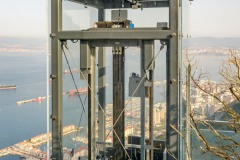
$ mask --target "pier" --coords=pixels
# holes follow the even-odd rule
[[[43,100],[47,98],[48,97],[38,97],[36,98],[27,100],[17,101],[16,104],[19,105],[26,103],[35,102],[41,103]]]
[[[27,140],[25,140],[14,145],[0,150],[0,158],[4,157],[8,155],[14,155],[21,156],[26,158],[37,159],[46,159],[47,157],[47,153],[38,149],[39,146],[45,143],[47,143],[48,137],[48,135],[51,141],[51,133],[44,133],[46,134],[42,134]],[[68,125],[63,128],[63,135],[67,135],[71,133],[75,132],[81,129],[82,128],[78,128],[74,125]]]
[[[78,88],[77,90],[75,89],[67,91],[68,92],[64,92],[61,94],[66,95],[72,96],[74,95],[78,95],[87,94],[87,88]],[[27,103],[31,103],[33,102],[40,103],[44,100],[48,98],[49,97],[45,96],[43,97],[39,97],[27,100],[23,100],[19,101],[16,102],[17,105],[21,105]],[[52,95],[48,96],[51,97],[51,96]]]

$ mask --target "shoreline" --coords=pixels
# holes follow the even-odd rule
[[[47,153],[38,149],[38,147],[48,142],[48,134],[50,134],[49,136],[50,140],[52,139],[51,136],[51,132],[49,133],[45,133],[31,138],[27,140],[23,140],[23,141],[8,147],[4,148],[0,150],[0,158],[10,155],[23,156],[27,158],[43,158],[43,159],[47,157]],[[64,127],[63,128],[63,136],[66,135],[73,133],[82,129],[83,128],[78,128],[74,125],[69,125]]]

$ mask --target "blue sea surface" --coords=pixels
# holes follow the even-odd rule
[[[0,159],[3,160],[19,160],[21,158],[19,156],[9,155]]]
[[[46,71],[46,53],[0,53],[0,85],[9,85],[13,84],[17,85],[17,90],[0,90],[0,149],[10,146],[22,141],[47,132],[47,118],[46,116],[47,110],[46,108],[47,104],[45,99],[42,103],[28,103],[20,105],[15,104],[18,101],[35,98],[41,96],[46,96],[46,82],[47,78]],[[63,95],[63,124],[67,125],[71,124],[78,125],[82,107],[77,96],[70,97],[67,95]],[[208,54],[206,55],[199,55],[199,67],[205,68],[211,74],[214,79],[219,80],[217,73],[219,66],[223,60],[227,58],[227,56],[217,56]],[[128,88],[128,78],[132,72],[140,73],[140,56],[137,50],[128,50],[127,48],[125,61],[126,63],[126,69],[125,78],[126,80],[125,87]],[[109,84],[107,87],[107,103],[112,103],[112,56],[110,48],[107,52],[106,64],[107,66],[107,83]],[[166,65],[165,61],[166,57],[165,51],[162,51],[156,61],[155,80],[166,80]],[[65,92],[71,89],[75,89],[70,75],[63,75],[63,83],[64,81],[63,91]],[[86,82],[80,79],[79,74],[74,74],[78,87],[86,87]],[[162,90],[155,89],[156,98],[154,102],[164,101],[164,97],[159,94]],[[86,126],[86,116],[83,116],[81,126]],[[6,156],[4,160],[10,160],[15,159],[11,156]],[[68,69],[65,61],[63,57],[64,66],[63,64],[63,69]],[[77,68],[72,61],[70,61],[72,69]],[[126,89],[125,97],[128,98],[128,90]],[[77,60],[79,58],[79,54],[74,54]],[[85,95],[81,95],[82,99],[85,100]],[[70,148],[72,147],[68,144],[65,144]]]
[[[39,96],[46,96],[46,74],[45,59],[44,54],[18,53],[7,53],[0,56],[0,85],[9,85],[13,84],[17,85],[17,90],[0,90],[0,124],[1,128],[0,133],[0,148],[4,148],[26,139],[28,139],[36,135],[46,132],[46,103],[30,103],[18,106],[16,103],[17,101],[35,98]]]
[[[46,132],[46,102],[40,103],[30,103],[18,106],[16,103],[17,101],[35,98],[39,96],[46,96],[46,68],[44,64],[46,63],[44,53],[0,53],[0,85],[9,85],[13,84],[17,85],[17,90],[0,90],[0,128],[1,126],[0,135],[0,147],[1,149],[15,144],[21,141],[25,140],[42,133]],[[12,159],[11,155],[9,159]]]

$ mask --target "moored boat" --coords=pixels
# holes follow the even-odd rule
[[[80,88],[76,90],[70,90],[66,93],[70,95],[77,95],[79,92],[80,96],[82,94],[87,94],[88,90],[87,88]]]
[[[5,90],[16,89],[16,85],[0,85],[0,90]]]

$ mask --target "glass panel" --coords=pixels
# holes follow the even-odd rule
[[[187,84],[191,86],[189,100],[191,109],[191,113],[194,117],[194,122],[198,122],[199,132],[196,131],[196,127],[190,129],[191,135],[191,153],[192,159],[219,159],[221,156],[216,155],[216,151],[220,151],[222,155],[228,157],[226,158],[238,159],[235,153],[239,153],[240,146],[233,147],[231,139],[238,142],[240,134],[235,132],[230,126],[234,117],[230,116],[227,108],[233,109],[233,112],[239,115],[239,111],[235,107],[239,106],[239,101],[232,94],[227,86],[231,86],[231,83],[238,83],[238,80],[230,81],[226,80],[230,77],[237,77],[236,68],[231,68],[233,65],[230,59],[234,57],[239,61],[239,37],[239,32],[236,33],[240,25],[239,21],[235,21],[233,17],[238,14],[236,11],[236,5],[239,5],[239,2],[235,0],[230,3],[227,1],[202,1],[184,2],[183,21],[183,62],[185,66],[185,73],[190,60],[192,81],[183,83],[183,95],[185,100]],[[215,150],[208,149],[205,143],[198,137],[200,132],[209,146],[215,147]],[[231,140],[223,140],[221,136]]]

